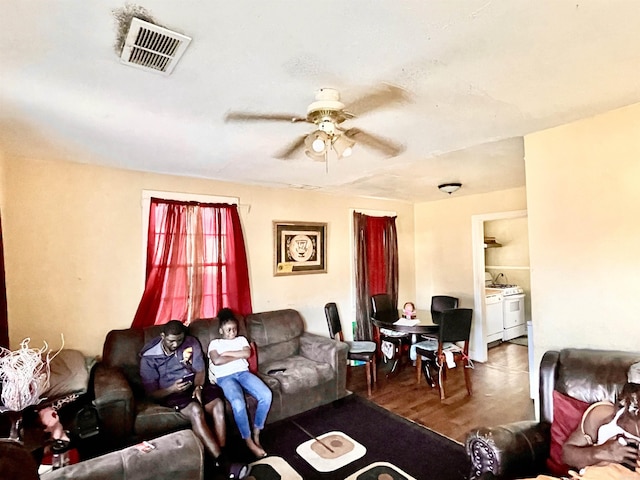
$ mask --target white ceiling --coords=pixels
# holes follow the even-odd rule
[[[126,6],[124,2],[75,0],[32,0],[5,4],[0,20],[0,148],[10,155],[55,157],[123,168],[209,178],[235,182],[310,189],[411,201],[428,201],[446,198],[435,186],[447,182],[461,181],[463,188],[453,195],[469,195],[525,185],[523,135],[640,101],[640,61],[638,52],[640,5],[637,1],[560,1],[414,0],[286,1],[142,0],[136,4],[146,9],[157,24],[192,37],[191,44],[172,75],[166,77],[120,64],[115,49],[117,24],[113,12]],[[338,88],[346,105],[381,83],[397,84],[411,94],[411,103],[390,106],[344,123],[404,144],[405,152],[389,160],[360,145],[348,159],[329,158],[328,167],[301,154],[299,160],[284,161],[272,157],[285,145],[314,127],[304,123],[268,122],[224,123],[224,114],[230,110],[304,115],[319,87]]]

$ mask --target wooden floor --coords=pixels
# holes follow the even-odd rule
[[[386,372],[390,369],[390,364],[380,363],[378,367],[378,381],[372,392],[372,396],[368,397],[364,367],[349,367],[346,388],[365,397],[393,412],[425,426],[459,442],[464,442],[466,434],[472,427],[495,425],[515,421],[535,419],[533,401],[529,397],[529,385],[527,348],[513,343],[505,342],[489,350],[489,360],[485,363],[476,363],[471,373],[473,392],[472,396],[467,395],[462,367],[449,371],[446,383],[447,398],[441,402],[437,388],[431,388],[423,379],[421,384],[417,386],[415,367],[408,365],[396,376],[386,379]]]

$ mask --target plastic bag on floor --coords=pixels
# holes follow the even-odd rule
[[[381,343],[381,350],[384,356],[389,359],[393,359],[394,358],[395,348],[393,344],[393,343],[383,340]]]

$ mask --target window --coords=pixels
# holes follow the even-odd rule
[[[157,324],[163,324],[172,319],[178,319],[188,324],[195,319],[215,317],[220,308],[228,307],[241,314],[251,313],[251,305],[247,261],[237,204],[205,203],[190,201],[150,198],[147,235],[145,289],[132,326],[141,327]]]

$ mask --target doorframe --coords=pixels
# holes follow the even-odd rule
[[[486,339],[486,307],[484,299],[485,275],[484,223],[488,221],[526,217],[528,216],[527,210],[518,210],[516,211],[499,212],[484,214],[472,215],[471,220],[472,245],[473,257],[474,299],[474,319],[472,327],[470,354],[474,360],[485,363],[488,359],[488,351]]]

